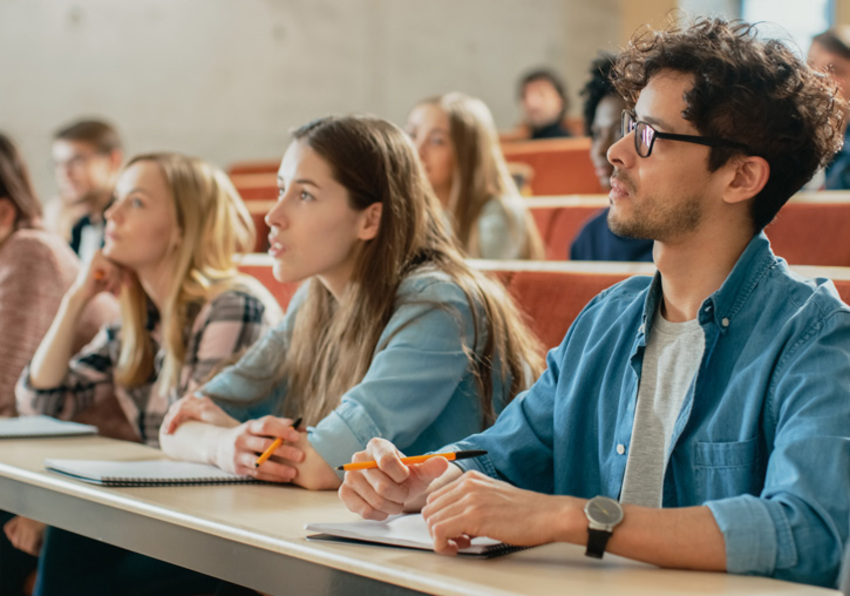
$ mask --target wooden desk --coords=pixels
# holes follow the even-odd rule
[[[585,558],[581,547],[562,544],[544,546],[491,560],[455,559],[416,551],[344,544],[306,542],[303,523],[314,521],[338,521],[354,519],[338,502],[334,492],[312,493],[297,488],[262,485],[237,485],[178,487],[103,488],[42,471],[42,461],[47,457],[131,460],[161,457],[161,453],[144,446],[97,437],[0,441],[0,508],[270,593],[359,595],[428,593],[450,595],[572,594],[660,596],[693,593],[703,595],[732,595],[813,596],[838,592],[762,578],[664,570],[607,554],[603,562]]]

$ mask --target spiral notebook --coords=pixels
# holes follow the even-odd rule
[[[305,525],[305,530],[321,533],[307,536],[308,540],[366,543],[424,550],[433,550],[433,541],[421,514],[405,514],[391,517],[384,521],[376,521],[366,520],[354,522],[332,523],[312,523]],[[469,547],[460,550],[458,554],[489,558],[506,554],[525,548],[506,544],[486,537],[475,537]]]
[[[43,464],[47,470],[63,474],[90,483],[106,486],[170,486],[235,483],[250,483],[257,482],[252,478],[233,474],[210,465],[190,462],[167,460],[113,461],[61,459],[46,459]]]
[[[60,420],[49,416],[39,415],[0,419],[0,438],[16,439],[27,438],[41,438],[75,436],[96,435],[98,430],[95,426]]]

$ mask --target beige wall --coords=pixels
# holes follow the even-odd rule
[[[491,108],[500,128],[511,128],[519,118],[515,85],[520,73],[543,64],[566,77],[575,115],[580,112],[579,90],[586,79],[588,64],[600,48],[615,49],[619,41],[618,0],[217,0],[0,0],[0,128],[17,140],[30,164],[40,195],[50,197],[55,190],[49,166],[50,137],[57,127],[81,116],[103,116],[115,122],[125,137],[129,154],[152,150],[178,150],[224,165],[236,160],[279,157],[285,148],[290,128],[329,113],[369,112],[402,124],[410,107],[422,97],[457,90],[481,97]]]
[[[850,25],[850,0],[834,0],[835,12],[835,24]]]
[[[663,26],[670,15],[675,15],[678,4],[677,0],[620,0],[620,44],[625,45],[636,31],[641,27],[647,24],[655,28]]]

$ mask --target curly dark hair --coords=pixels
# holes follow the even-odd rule
[[[694,87],[684,95],[687,106],[682,114],[702,135],[733,140],[746,145],[750,155],[762,156],[770,165],[770,176],[765,186],[752,203],[751,213],[756,230],[760,230],[771,221],[785,202],[809,180],[818,168],[826,165],[840,148],[843,141],[845,106],[832,79],[811,69],[779,41],[757,39],[754,26],[741,21],[701,18],[686,28],[677,26],[664,31],[646,31],[636,36],[617,60],[612,78],[614,85],[630,107],[634,105],[640,92],[659,71],[669,69],[694,75]],[[712,147],[709,156],[708,170],[716,171],[742,150],[726,147]]]
[[[602,53],[591,63],[590,72],[591,77],[579,93],[584,99],[583,112],[585,132],[586,136],[592,136],[592,125],[599,103],[608,95],[619,96],[611,80],[611,75],[616,59],[615,54]]]

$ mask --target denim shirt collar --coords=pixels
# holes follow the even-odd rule
[[[698,316],[701,326],[714,322],[723,334],[732,323],[738,313],[753,293],[761,280],[771,268],[778,263],[770,248],[769,242],[764,232],[760,231],[751,240],[739,258],[732,270],[718,290],[705,299],[700,308]],[[645,345],[646,330],[651,328],[662,296],[661,273],[656,272],[647,293],[642,316],[642,324],[639,330],[639,345]]]

